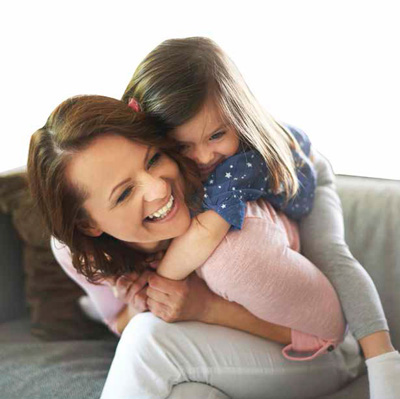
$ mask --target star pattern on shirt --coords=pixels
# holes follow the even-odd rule
[[[231,162],[227,162],[218,166],[216,172],[210,175],[206,184],[208,188],[204,193],[205,202],[208,209],[213,209],[228,221],[233,227],[237,228],[242,225],[244,214],[243,202],[253,201],[259,198],[264,198],[269,202],[270,200],[273,207],[296,219],[309,212],[312,208],[312,203],[311,199],[315,196],[312,187],[309,182],[312,176],[307,162],[299,166],[297,159],[301,157],[292,151],[297,175],[301,189],[296,197],[287,201],[284,185],[280,182],[277,193],[272,189],[270,172],[265,161],[260,154],[253,151],[248,153],[234,157]],[[303,185],[307,188],[302,189]]]

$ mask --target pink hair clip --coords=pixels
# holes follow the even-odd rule
[[[136,112],[140,112],[141,110],[141,108],[138,102],[135,98],[132,97],[129,101],[128,104],[128,106],[134,110]]]

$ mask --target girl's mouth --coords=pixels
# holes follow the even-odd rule
[[[179,208],[179,200],[176,198],[171,194],[171,195],[166,205],[165,205],[161,208],[144,219],[145,222],[150,223],[161,223],[166,222],[173,218],[177,212]]]
[[[207,177],[210,173],[214,171],[214,170],[222,160],[219,160],[210,166],[204,167],[198,167],[201,175],[203,177]]]

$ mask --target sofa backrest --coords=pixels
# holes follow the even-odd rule
[[[14,229],[10,215],[6,215],[0,212],[0,302],[0,323],[4,321],[20,317],[26,312],[25,296],[24,291],[24,274],[22,264],[22,245]]]
[[[390,180],[344,176],[337,176],[338,191],[342,201],[345,222],[346,240],[353,254],[370,274],[378,290],[388,321],[393,343],[396,348],[400,348],[400,247],[399,243],[400,235],[400,182]]]

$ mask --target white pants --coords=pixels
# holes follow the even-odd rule
[[[143,313],[134,317],[123,332],[100,399],[223,399],[314,398],[337,391],[364,371],[364,361],[360,355],[358,343],[349,333],[344,342],[332,352],[311,361],[301,362],[289,361],[281,355],[282,345],[239,331],[223,327],[195,322],[184,322],[169,324],[149,313]]]

